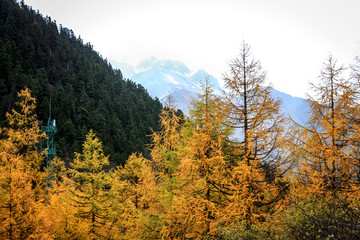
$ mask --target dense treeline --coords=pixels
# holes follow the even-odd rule
[[[0,122],[4,127],[5,121],[5,112],[10,111],[15,101],[17,92],[25,86],[31,90],[38,103],[37,116],[46,123],[49,112],[49,101],[51,97],[52,107],[52,117],[56,119],[58,128],[56,139],[58,154],[63,157],[72,157],[73,151],[80,151],[82,143],[86,134],[90,129],[94,129],[103,141],[106,154],[110,154],[110,159],[116,163],[123,163],[132,152],[144,152],[144,145],[149,143],[150,129],[157,130],[158,116],[163,105],[156,99],[152,99],[144,88],[129,80],[124,80],[120,71],[115,69],[94,50],[89,43],[84,44],[80,37],[76,37],[72,31],[56,24],[50,17],[44,17],[27,6],[23,2],[18,3],[14,0],[0,0]]]
[[[342,78],[344,67],[339,67],[331,55],[324,64],[319,82],[313,85],[314,92],[309,96],[311,118],[306,126],[301,126],[279,114],[279,102],[271,96],[260,62],[252,59],[249,45],[243,44],[239,57],[230,63],[230,69],[224,80],[227,90],[223,97],[216,96],[212,87],[206,80],[198,97],[194,100],[187,119],[177,113],[170,98],[166,108],[162,109],[159,119],[160,129],[151,135],[152,142],[149,148],[151,160],[145,158],[139,153],[133,153],[123,165],[108,171],[109,160],[101,141],[93,130],[88,131],[80,152],[76,152],[70,166],[66,166],[61,158],[55,158],[47,170],[42,167],[44,155],[38,150],[38,143],[45,137],[39,128],[35,112],[36,102],[27,88],[18,93],[19,100],[12,111],[6,114],[9,127],[1,128],[0,149],[0,236],[4,239],[357,239],[360,234],[360,168],[359,163],[360,143],[359,134],[360,130],[359,59],[351,66],[352,72],[350,79]]]

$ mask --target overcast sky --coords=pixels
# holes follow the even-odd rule
[[[182,61],[193,71],[203,69],[221,80],[223,73],[227,71],[230,60],[237,56],[243,40],[251,46],[254,58],[260,61],[267,72],[269,81],[277,89],[295,96],[304,96],[308,89],[308,83],[317,79],[323,63],[330,53],[345,66],[352,62],[360,46],[360,0],[198,0],[59,0],[25,0],[25,3],[40,11],[44,16],[48,15],[59,24],[72,30],[86,42],[90,42],[104,58],[135,65],[145,58],[151,56],[161,59],[169,59]]]

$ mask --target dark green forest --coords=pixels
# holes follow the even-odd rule
[[[105,153],[111,156],[109,160],[117,164],[123,163],[132,152],[145,152],[145,145],[150,142],[148,135],[157,130],[158,118],[162,106],[158,99],[152,99],[143,87],[129,80],[124,79],[120,70],[114,70],[108,61],[92,48],[92,44],[86,43],[71,30],[57,24],[51,17],[45,17],[22,2],[18,3],[14,0],[0,0],[0,122],[3,127],[5,123],[5,113],[11,110],[15,101],[17,92],[25,87],[29,88],[37,101],[37,108],[36,112],[39,120],[47,121],[49,112],[49,101],[51,97],[52,107],[52,118],[56,119],[58,130],[55,140],[57,144],[58,155],[62,157],[71,158],[74,151],[80,151],[82,143],[89,130],[93,129],[104,143]]]

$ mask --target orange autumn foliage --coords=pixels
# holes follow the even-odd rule
[[[40,131],[36,116],[34,112],[36,101],[31,95],[30,89],[23,89],[18,94],[19,100],[16,104],[16,109],[14,108],[11,113],[6,114],[10,127],[1,129],[0,154],[0,237],[6,239],[17,239],[46,238],[50,237],[46,224],[40,214],[43,206],[43,202],[45,181],[45,173],[40,171],[44,158],[37,148],[41,138],[46,137]]]

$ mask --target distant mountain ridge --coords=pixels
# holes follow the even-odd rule
[[[162,102],[170,94],[172,95],[178,108],[182,110],[186,114],[188,114],[188,109],[190,106],[192,98],[195,98],[201,89],[201,84],[207,77],[214,88],[216,93],[220,95],[222,94],[222,89],[217,79],[203,70],[199,70],[194,73],[183,63],[179,61],[167,60],[159,60],[153,57],[149,57],[142,61],[135,67],[129,65],[125,63],[118,63],[114,61],[110,61],[115,68],[121,69],[122,73],[125,78],[129,78],[135,82],[142,85],[148,91],[151,96],[159,98]],[[303,98],[295,97],[277,90],[273,89],[272,95],[282,101],[281,110],[285,115],[290,115],[294,121],[303,125],[309,120],[309,110],[307,102]]]
[[[120,69],[124,77],[130,79],[146,88],[152,96],[162,99],[168,95],[174,93],[179,92],[179,90],[187,90],[187,92],[198,92],[200,89],[201,83],[207,76],[219,94],[222,90],[217,79],[209,74],[204,70],[200,70],[194,73],[183,63],[179,61],[169,60],[158,60],[153,57],[149,57],[141,62],[135,67],[122,63],[111,62],[114,67]]]

